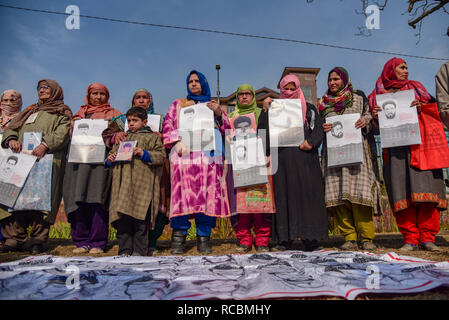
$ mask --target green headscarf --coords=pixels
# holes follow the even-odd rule
[[[256,121],[258,121],[259,116],[261,112],[261,108],[257,106],[255,90],[254,89],[251,85],[247,84],[242,84],[244,85],[239,86],[236,93],[236,105],[235,110],[231,113],[229,114],[229,118],[235,117],[236,116],[243,115],[251,113],[254,113]],[[239,102],[238,98],[239,92],[243,91],[244,90],[249,90],[253,93],[253,98],[251,102],[247,105],[243,105]]]
[[[144,92],[148,93],[149,96],[151,100],[151,102],[148,108],[147,109],[147,113],[150,114],[154,114],[153,103],[153,99],[152,95],[148,89],[144,88],[140,88],[134,92],[134,94],[132,98],[131,107],[134,107],[134,99],[137,93],[140,92]]]

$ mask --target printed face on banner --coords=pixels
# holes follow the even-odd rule
[[[75,121],[74,126],[71,144],[78,145],[104,145],[102,137],[102,133],[107,127],[108,121],[101,119],[81,119]]]
[[[268,113],[269,119],[270,137],[270,141],[273,147],[278,147],[299,146],[304,140],[304,135],[303,120],[301,100],[299,99],[274,99],[270,106]]]
[[[381,147],[385,148],[412,145],[421,144],[421,136],[416,107],[411,107],[411,103],[415,100],[415,95],[414,90],[406,90],[393,93],[389,93],[376,96],[377,105],[383,109],[378,114],[380,131]]]
[[[254,113],[250,113],[250,114],[234,117],[230,119],[231,125],[231,135],[233,140],[240,139],[255,137],[257,132],[257,125]]]
[[[265,166],[265,157],[262,140],[261,138],[254,137],[247,139],[238,139],[232,143],[230,147],[231,149],[233,168],[235,170],[244,170],[252,167]]]
[[[120,142],[115,160],[116,161],[129,161],[132,159],[133,155],[133,150],[137,145],[137,141],[133,140],[134,141],[124,141]]]
[[[179,134],[181,138],[181,141],[193,151],[204,151],[215,150],[215,131],[214,114],[212,110],[208,107],[206,103],[200,103],[185,108],[181,108],[179,112]]]
[[[4,157],[1,158],[0,163],[0,182],[12,184],[18,187],[22,187],[27,177],[37,158],[34,156],[23,153],[14,153],[10,150],[7,150]]]
[[[339,121],[337,121],[333,123],[333,126],[331,130],[331,135],[334,137],[338,139],[343,138],[344,133],[343,128],[343,124]]]

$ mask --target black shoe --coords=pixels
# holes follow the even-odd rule
[[[30,252],[32,255],[36,255],[41,253],[45,250],[43,250],[43,246],[40,244],[35,244],[31,246]]]
[[[305,239],[302,241],[304,245],[304,250],[307,252],[313,251],[321,249],[321,247],[319,245],[317,240],[311,240]]]
[[[197,246],[198,252],[205,254],[208,254],[212,252],[210,241],[210,237],[201,236],[197,236]]]
[[[0,253],[4,253],[13,252],[19,251],[19,248],[18,247],[14,247],[7,245],[4,244],[1,248],[0,246]]]
[[[155,247],[149,247],[147,252],[147,256],[153,256],[154,253],[158,251],[157,250]]]
[[[186,236],[182,230],[175,230],[177,231],[173,231],[172,235],[171,246],[171,253],[174,254],[183,254],[186,240]]]

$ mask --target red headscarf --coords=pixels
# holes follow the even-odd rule
[[[280,83],[280,99],[300,99],[301,101],[302,111],[303,121],[306,122],[306,114],[307,106],[305,98],[303,93],[300,87],[300,81],[297,76],[296,76],[292,74],[289,74],[282,78],[282,79]],[[284,90],[284,87],[291,82],[295,83],[296,89],[297,90],[292,91]]]
[[[106,86],[100,83],[94,83],[88,86],[86,96],[84,100],[86,104],[80,107],[80,110],[74,115],[73,120],[83,119],[87,117],[88,114],[91,114],[90,119],[104,119],[109,120],[117,116],[121,115],[121,112],[113,108],[109,103],[109,98],[110,96],[109,91]],[[97,106],[93,106],[89,104],[89,99],[90,93],[94,90],[100,90],[106,93],[106,103],[102,105]]]
[[[383,94],[387,93],[389,89],[398,89],[401,91],[413,89],[415,91],[415,95],[416,99],[423,103],[429,103],[431,99],[431,96],[420,82],[416,81],[408,80],[408,76],[405,80],[400,80],[396,77],[395,68],[399,65],[406,62],[402,59],[396,57],[391,59],[386,63],[384,67],[381,75],[377,80],[375,88],[369,96],[369,100],[370,110],[372,111],[377,104],[376,95]]]

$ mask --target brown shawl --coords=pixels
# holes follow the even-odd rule
[[[63,90],[57,82],[53,80],[49,79],[43,79],[38,82],[38,89],[41,84],[45,84],[49,86],[51,90],[50,98],[45,101],[39,100],[37,104],[32,105],[16,116],[9,124],[8,129],[15,130],[21,128],[28,118],[30,116],[34,113],[40,111],[45,111],[51,114],[56,114],[68,117],[70,120],[73,115],[71,110],[68,106],[64,104],[63,100],[64,98],[63,94]]]

